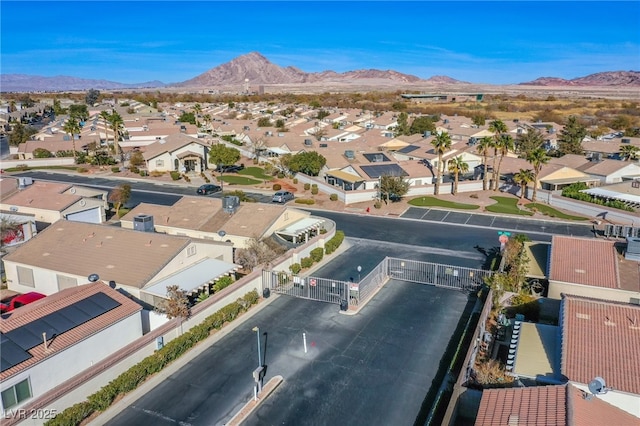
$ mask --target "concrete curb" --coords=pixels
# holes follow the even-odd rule
[[[278,375],[271,378],[263,388],[261,393],[257,400],[252,399],[246,403],[242,409],[232,417],[227,426],[238,426],[254,411],[258,408],[258,407],[267,397],[271,395],[284,380],[282,376]]]

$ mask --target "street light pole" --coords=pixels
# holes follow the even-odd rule
[[[361,274],[362,268],[359,264],[357,267],[358,275],[358,283],[359,283],[361,279]]]
[[[258,363],[259,361],[258,367],[261,367],[262,365],[261,349],[260,334],[259,329],[257,326],[252,329],[252,330],[256,332],[257,336],[257,345],[258,359]]]

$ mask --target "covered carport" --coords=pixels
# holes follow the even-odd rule
[[[599,187],[597,188],[593,188],[580,191],[593,196],[599,198],[607,200],[614,200],[622,202],[628,206],[636,208],[640,208],[640,196],[635,194],[618,192]]]
[[[359,186],[366,181],[360,176],[355,175],[341,170],[333,170],[325,173],[326,179],[328,183],[334,186],[340,186],[343,190],[348,191],[356,190]]]

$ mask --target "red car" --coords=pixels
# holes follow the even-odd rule
[[[35,292],[29,292],[24,294],[19,295],[11,299],[8,303],[0,302],[0,313],[5,313],[13,311],[15,309],[33,302],[46,297],[45,295]]]

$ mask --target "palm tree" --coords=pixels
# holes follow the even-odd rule
[[[200,104],[198,103],[196,103],[193,108],[195,117],[195,123],[196,127],[199,127],[198,118],[202,111],[202,108]]]
[[[534,183],[534,187],[532,197],[532,201],[535,202],[536,198],[539,176],[543,165],[548,163],[550,158],[544,148],[538,148],[528,153],[526,160],[533,166],[534,170],[535,179]]]
[[[639,147],[632,145],[622,145],[619,150],[619,155],[625,159],[625,161],[632,160],[637,160],[639,155],[640,149]]]
[[[497,149],[500,155],[500,160],[499,160],[497,169],[495,170],[494,191],[498,190],[500,175],[500,171],[502,162],[505,155],[510,151],[514,149],[514,142],[513,138],[509,135],[504,135],[498,140],[496,140]]]
[[[77,156],[75,142],[75,134],[79,134],[81,129],[79,122],[75,118],[71,117],[64,123],[63,130],[71,135],[73,154],[74,160],[76,160]]]
[[[492,165],[493,175],[492,179],[493,181],[491,186],[496,190],[498,185],[499,176],[496,171],[495,163],[498,155],[499,145],[499,141],[502,137],[502,134],[507,132],[508,130],[504,122],[500,120],[493,120],[489,125],[489,130],[494,133],[494,143],[492,147],[494,148],[494,155]]]
[[[521,201],[523,200],[526,192],[527,185],[535,180],[535,176],[532,170],[528,169],[520,169],[520,171],[513,176],[515,183],[519,185],[521,189],[520,200]]]
[[[463,174],[469,172],[469,165],[464,161],[461,155],[454,158],[448,162],[448,171],[454,175],[454,180],[453,195],[457,195],[458,186],[458,182],[459,174],[461,173]]]
[[[110,113],[106,110],[104,110],[100,112],[100,118],[104,121],[106,142],[108,143],[109,138],[107,133],[107,129],[109,128],[110,117]]]
[[[438,160],[436,176],[436,180],[434,188],[434,195],[439,195],[439,187],[443,168],[442,164],[442,160],[443,154],[447,151],[451,149],[451,140],[450,135],[446,132],[441,132],[433,139],[431,143],[435,150],[438,155]]]
[[[110,116],[108,120],[111,127],[114,133],[114,153],[117,158],[119,151],[119,146],[118,142],[119,140],[120,130],[123,126],[124,122],[122,118],[118,112],[112,109],[112,113],[108,115]]]
[[[477,152],[482,155],[483,159],[483,164],[484,168],[483,175],[483,191],[487,191],[488,173],[487,175],[488,163],[487,165],[489,151],[493,146],[493,139],[489,137],[482,137],[478,145]]]

